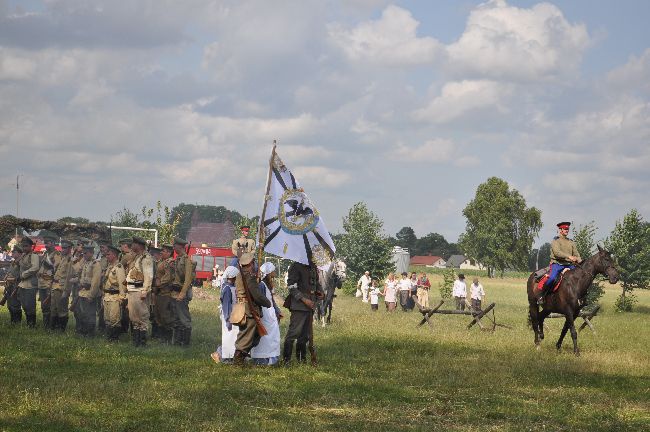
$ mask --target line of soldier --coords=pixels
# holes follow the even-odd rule
[[[193,265],[186,252],[187,241],[175,237],[173,244],[165,244],[160,248],[147,248],[147,241],[139,237],[120,241],[120,249],[108,243],[100,243],[100,257],[94,257],[94,246],[78,242],[73,251],[73,243],[62,239],[60,252],[55,249],[55,238],[44,238],[45,249],[40,256],[33,251],[34,243],[30,238],[24,236],[19,245],[15,246],[13,252],[14,259],[6,276],[4,297],[0,303],[8,306],[11,323],[21,323],[23,311],[28,326],[36,327],[37,298],[41,309],[44,328],[65,332],[71,309],[75,318],[75,332],[81,335],[93,337],[98,326],[109,341],[117,341],[120,335],[130,329],[134,346],[146,346],[149,325],[152,325],[152,337],[158,337],[162,342],[185,346],[190,344],[192,326],[189,306],[192,296]]]

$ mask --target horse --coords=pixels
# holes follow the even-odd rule
[[[317,303],[316,312],[316,319],[320,320],[323,327],[331,322],[332,307],[335,290],[341,287],[346,278],[346,264],[342,261],[338,259],[334,259],[328,269],[324,271],[319,270],[319,281],[324,292],[324,298],[319,300]]]
[[[552,312],[563,314],[566,319],[559,339],[556,344],[556,348],[560,352],[563,340],[568,330],[570,330],[573,343],[573,350],[575,355],[579,357],[580,353],[577,343],[577,334],[574,324],[574,319],[578,316],[583,305],[586,293],[598,273],[608,278],[610,284],[616,284],[620,277],[610,253],[598,245],[598,253],[576,265],[575,269],[567,271],[564,275],[559,287],[555,292],[546,295],[540,312],[534,290],[536,285],[534,272],[528,277],[527,288],[530,320],[535,334],[535,347],[540,350],[540,341],[544,339],[544,319]]]

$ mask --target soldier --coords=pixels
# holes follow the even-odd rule
[[[20,269],[19,262],[23,254],[23,250],[19,245],[15,245],[12,252],[12,256],[15,260],[11,262],[5,281],[5,291],[3,300],[7,301],[7,305],[10,315],[10,322],[13,324],[17,324],[21,322],[22,316],[21,304],[18,298],[18,282],[20,278]]]
[[[53,278],[54,270],[61,260],[61,253],[55,249],[55,239],[47,236],[44,240],[45,250],[40,258],[40,266],[38,274],[38,298],[40,303],[44,328],[48,329],[51,327],[50,320],[50,303],[51,301],[50,294]]]
[[[256,247],[254,239],[249,239],[248,237],[250,230],[250,226],[245,225],[240,227],[241,231],[241,234],[240,238],[233,240],[231,247],[231,251],[236,258],[238,258],[244,253],[254,253]],[[236,262],[234,265],[236,266]]]
[[[21,241],[21,246],[24,252],[19,262],[20,278],[18,296],[19,301],[25,313],[28,327],[34,327],[36,323],[36,294],[38,286],[38,273],[40,264],[38,255],[33,252],[33,241],[29,238],[25,236]]]
[[[161,256],[161,249],[150,245],[148,251],[152,257],[153,261],[154,275],[152,285],[152,289],[150,301],[149,308],[151,323],[151,340],[156,339],[160,337],[159,330],[159,324],[156,318],[156,315],[154,311],[155,305],[157,298],[158,285],[157,282],[157,272],[158,266],[160,262]]]
[[[317,269],[313,263],[306,265],[295,261],[290,267],[288,271],[288,278],[287,282],[289,290],[289,294],[288,298],[285,302],[291,313],[289,327],[285,338],[283,352],[284,365],[288,365],[291,359],[294,339],[296,341],[296,357],[299,362],[305,362],[306,358],[307,346],[310,336],[311,321],[313,320],[313,310],[317,299],[323,297],[323,292],[319,283]]]
[[[551,267],[549,276],[538,296],[538,304],[543,304],[545,295],[554,285],[558,276],[561,274],[564,269],[571,269],[575,268],[575,264],[579,263],[581,259],[574,242],[567,237],[571,223],[569,222],[561,222],[557,224],[558,230],[558,236],[551,242]]]
[[[104,276],[106,272],[108,265],[108,261],[106,257],[108,251],[108,247],[112,245],[106,241],[102,240],[98,241],[99,247],[99,256],[98,256],[100,264],[102,278],[100,282],[100,295],[97,301],[97,315],[98,317],[97,328],[100,333],[104,333],[105,329],[104,310],[104,305],[103,298],[104,294],[102,289],[104,285]],[[119,249],[118,254],[119,256]]]
[[[146,346],[147,335],[149,320],[149,300],[152,287],[153,275],[153,261],[151,256],[146,251],[146,241],[142,238],[133,236],[131,245],[134,258],[126,276],[129,319],[132,325],[132,341],[135,347]]]
[[[158,326],[159,337],[163,343],[171,343],[176,319],[176,301],[174,292],[172,289],[172,284],[174,280],[174,273],[175,265],[173,257],[174,246],[170,244],[162,244],[161,259],[156,267],[155,280],[156,290],[154,308],[154,321]]]
[[[65,331],[68,321],[68,309],[69,299],[72,289],[72,278],[76,276],[73,269],[72,244],[69,240],[61,240],[61,246],[62,250],[61,255],[61,260],[54,270],[53,281],[51,286],[50,295],[51,329],[56,330]]]
[[[258,282],[252,253],[244,253],[239,257],[240,269],[240,275],[237,276],[242,278],[242,284],[236,285],[237,303],[244,303],[245,317],[244,323],[239,325],[239,331],[235,344],[234,363],[239,365],[243,364],[245,360],[250,354],[251,349],[259,343],[261,337],[255,317],[261,318],[262,312],[261,307],[272,308],[272,302],[260,291]],[[252,304],[248,302],[250,297]]]
[[[127,295],[126,282],[125,284],[126,276],[125,269],[119,261],[119,256],[120,250],[111,245],[106,247],[105,257],[107,261],[107,267],[104,272],[103,283],[103,304],[104,321],[106,324],[106,336],[108,341],[117,341],[121,332],[121,318],[122,310],[121,305],[126,299]]]
[[[174,238],[174,243],[173,245],[176,256],[174,268],[174,280],[172,284],[172,290],[177,293],[175,297],[176,302],[174,307],[176,314],[173,339],[174,339],[174,344],[186,347],[190,345],[192,327],[190,311],[189,310],[189,302],[192,298],[192,283],[194,275],[193,266],[192,262],[186,252],[187,241],[179,238]]]
[[[94,247],[90,245],[84,246],[84,259],[79,281],[79,287],[78,298],[76,306],[77,315],[76,326],[75,330],[79,335],[92,337],[94,336],[97,319],[97,302],[100,296],[101,270],[101,265],[98,259],[94,259]]]
[[[84,246],[82,240],[77,240],[72,252],[72,273],[70,279],[70,291],[67,297],[71,298],[71,309],[76,320],[79,320],[78,308],[76,308],[76,304],[78,303],[79,279],[84,262],[83,249]]]
[[[127,239],[122,239],[118,242],[121,253],[120,254],[119,259],[127,274],[133,262],[135,255],[131,250],[131,238],[125,238]],[[122,312],[121,314],[122,318],[121,327],[123,333],[128,332],[130,326],[128,308],[128,300],[121,303]]]

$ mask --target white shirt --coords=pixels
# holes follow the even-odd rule
[[[454,283],[452,295],[455,297],[466,297],[467,289],[465,281],[457,280]]]
[[[398,283],[399,290],[402,291],[410,291],[411,289],[411,280],[409,279],[401,279]]]
[[[397,301],[396,300],[397,283],[395,280],[391,281],[390,280],[386,280],[385,285],[385,301],[389,303],[393,303]]]
[[[368,276],[367,276],[364,274],[359,280],[357,286],[360,285],[362,289],[367,289],[371,282],[371,278]]]
[[[380,292],[378,288],[376,287],[370,291],[370,303],[374,305],[378,304],[379,302],[379,294]]]
[[[485,293],[483,288],[481,284],[479,283],[478,285],[474,284],[473,283],[470,287],[471,291],[471,299],[482,300],[483,296],[485,296]]]

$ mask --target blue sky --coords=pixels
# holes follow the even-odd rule
[[[649,2],[639,1],[610,2],[581,0],[557,2],[513,1],[387,1],[379,0],[279,2],[251,1],[20,1],[0,0],[0,214],[15,214],[15,175],[22,175],[21,215],[41,219],[76,215],[104,221],[124,206],[136,209],[160,199],[171,206],[181,202],[223,205],[251,215],[259,214],[271,141],[278,139],[278,153],[293,170],[334,233],[341,229],[341,219],[353,204],[362,200],[384,221],[387,234],[393,235],[403,226],[412,226],[419,237],[437,231],[453,242],[464,229],[463,207],[472,199],[477,186],[491,176],[501,177],[542,211],[544,224],[539,242],[551,238],[560,219],[582,224],[595,220],[601,238],[633,206],[649,217],[650,97]]]

